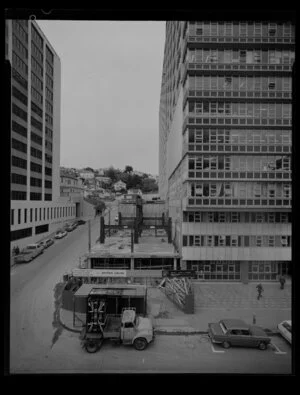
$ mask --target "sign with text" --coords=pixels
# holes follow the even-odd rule
[[[168,270],[167,272],[166,270],[166,275],[170,277],[182,277],[197,278],[195,270]]]
[[[73,269],[72,273],[74,277],[126,277],[127,275],[126,270],[118,270],[98,269]]]

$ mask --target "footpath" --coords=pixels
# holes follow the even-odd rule
[[[239,318],[250,324],[254,323],[264,328],[269,335],[274,335],[278,334],[277,325],[284,320],[291,319],[291,305],[292,301],[291,288],[291,280],[288,279],[283,290],[280,289],[279,283],[262,283],[264,290],[261,300],[257,300],[256,281],[248,284],[234,283],[211,283],[196,281],[194,283],[195,299],[195,314],[185,314],[171,301],[164,294],[159,288],[152,287],[148,288],[147,307],[148,315],[152,320],[156,334],[181,335],[203,334],[207,333],[208,323],[215,322],[225,318]],[[81,332],[80,320],[76,318],[76,326],[73,325],[73,312],[61,308],[60,313],[60,322],[65,329],[75,332]]]

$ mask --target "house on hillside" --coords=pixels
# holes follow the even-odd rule
[[[113,186],[114,190],[117,192],[122,191],[120,190],[126,189],[126,183],[124,183],[124,182],[120,180],[116,182]]]
[[[128,190],[127,193],[128,194],[136,194],[140,196],[142,196],[142,191],[140,189],[136,188],[132,188]]]
[[[80,178],[87,179],[93,179],[94,177],[94,172],[86,170],[87,171],[80,171],[79,174]]]

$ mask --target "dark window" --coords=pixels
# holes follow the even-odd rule
[[[42,117],[43,111],[42,113],[42,109],[39,108],[41,107],[39,107],[33,102],[31,102],[31,108],[33,112],[34,112],[41,117]]]
[[[14,231],[11,232],[11,241],[13,241],[27,237],[33,236],[32,235],[32,228],[24,228],[26,229],[22,229]]]
[[[24,120],[27,121],[27,112],[23,110],[15,104],[13,102],[12,107],[12,112],[19,117]]]
[[[27,144],[21,142],[13,138],[12,139],[12,148],[17,150],[21,152],[27,153]]]
[[[12,130],[17,133],[26,138],[27,138],[27,128],[21,125],[14,121],[12,121]]]
[[[14,225],[14,209],[11,209],[11,225]]]
[[[18,224],[22,223],[21,222],[21,209],[18,209]]]
[[[42,159],[42,151],[39,150],[33,147],[31,147],[31,154],[32,156],[37,158]]]
[[[24,212],[24,223],[27,223],[27,210],[25,207]]]
[[[52,182],[47,180],[45,180],[45,188],[51,189],[52,187]]]
[[[52,199],[52,194],[46,194],[44,195],[45,197],[46,202],[47,201],[51,201]]]
[[[30,180],[30,185],[36,187],[41,187],[42,185],[42,180],[37,178],[31,177]]]
[[[27,89],[27,82],[25,78],[21,76],[21,74],[14,69],[16,68],[12,68],[12,75],[15,81],[16,81],[22,86],[26,89]]]
[[[45,154],[45,161],[49,163],[52,163],[52,156],[51,156],[47,154]]]
[[[31,117],[31,125],[35,127],[39,130],[42,131],[42,123],[36,120],[35,118]]]
[[[27,178],[26,176],[14,173],[12,173],[11,176],[11,182],[15,184],[26,185],[27,183]]]
[[[30,200],[41,200],[42,198],[42,194],[40,193],[31,192],[30,195]]]
[[[13,85],[12,90],[12,95],[25,105],[27,106],[27,97],[15,87]],[[26,114],[26,118],[27,118],[27,114],[25,113]]]
[[[42,166],[38,164],[37,164],[34,162],[30,162],[30,167],[31,171],[39,173],[42,173]]]
[[[26,200],[26,192],[20,191],[13,191],[12,189],[11,194],[11,200]]]
[[[46,208],[44,208],[43,211],[43,220],[47,219],[46,218]]]
[[[47,224],[43,225],[37,226],[35,228],[35,234],[39,234],[44,233],[49,231],[49,225]]]
[[[39,219],[41,222],[42,218],[42,208],[39,208]]]
[[[51,177],[52,173],[52,169],[47,167],[45,167],[45,173],[46,175],[50,175]]]
[[[28,168],[27,167],[27,161],[25,159],[19,158],[15,156],[12,156],[12,166],[24,169]]]
[[[33,210],[31,207],[30,212],[30,222],[34,221],[33,220]]]
[[[35,221],[39,220],[38,219],[37,207],[36,209],[35,207]]]
[[[43,140],[42,137],[32,132],[31,133],[31,140],[40,145],[42,145]]]

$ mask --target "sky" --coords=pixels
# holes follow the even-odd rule
[[[112,166],[122,169],[128,164],[135,170],[158,175],[159,107],[165,33],[165,21],[77,21],[37,20],[37,22],[61,60],[61,139],[60,166],[80,168],[89,167],[96,169]]]

